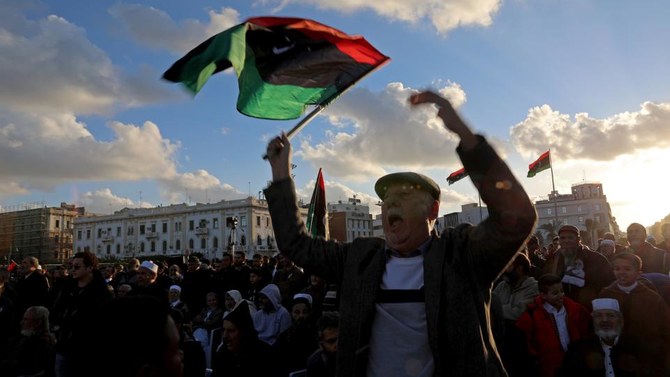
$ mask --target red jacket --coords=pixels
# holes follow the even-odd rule
[[[553,377],[558,369],[562,364],[563,358],[565,353],[561,345],[557,327],[553,315],[546,311],[543,306],[544,300],[538,295],[533,303],[529,304],[527,309],[516,322],[516,326],[525,333],[530,356],[535,357],[542,377]],[[591,316],[585,307],[565,296],[563,302],[567,313],[566,318],[570,342],[584,338],[590,335]]]

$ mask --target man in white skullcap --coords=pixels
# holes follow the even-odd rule
[[[661,361],[651,357],[644,341],[622,333],[624,322],[618,300],[610,298],[600,298],[592,301],[593,310],[592,315],[595,335],[575,342],[571,343],[565,356],[563,366],[558,372],[557,376],[601,376],[605,377],[620,376],[660,376],[664,366]]]

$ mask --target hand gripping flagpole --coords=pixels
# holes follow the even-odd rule
[[[387,63],[390,59],[388,57],[378,65],[374,67],[357,79],[353,81],[341,91],[334,94],[320,104],[291,129],[286,134],[287,138],[289,139],[300,131],[327,107],[338,98],[363,79]],[[261,157],[265,160],[268,160],[268,155],[265,154]]]

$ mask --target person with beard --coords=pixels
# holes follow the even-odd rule
[[[560,247],[556,253],[546,261],[543,273],[556,275],[561,277],[565,295],[589,309],[593,299],[597,298],[599,291],[615,280],[607,258],[600,254],[591,250],[587,246],[582,244],[578,228],[572,225],[563,225],[558,231]]]
[[[609,298],[599,298],[592,301],[593,312],[592,316],[595,335],[571,343],[563,360],[563,364],[558,373],[557,377],[606,377],[610,376],[625,377],[660,376],[666,375],[660,364],[651,357],[647,345],[636,338],[623,332],[625,320],[617,300]]]
[[[312,308],[313,299],[309,294],[299,293],[293,297],[291,307],[292,325],[285,331],[281,334],[274,345],[284,375],[286,376],[292,372],[305,369],[307,361],[311,354],[318,348],[316,327],[315,326]]]
[[[5,377],[43,375],[51,376],[54,364],[53,355],[53,350],[56,340],[49,327],[49,310],[42,306],[34,306],[28,308],[25,312],[21,321],[21,331],[19,336],[11,340],[7,345],[0,349],[0,370]]]
[[[157,280],[158,276],[159,266],[152,261],[143,261],[137,271],[137,287],[131,291],[129,295],[136,296],[151,296],[163,301],[168,302],[168,289],[159,284]]]
[[[266,150],[274,179],[265,192],[279,250],[298,265],[337,285],[341,318],[337,367],[339,376],[370,375],[384,376],[505,375],[504,370],[491,335],[489,306],[492,284],[523,245],[535,226],[537,215],[527,194],[507,166],[482,136],[475,135],[446,99],[431,90],[411,94],[408,100],[410,107],[435,106],[445,129],[440,129],[440,139],[453,132],[459,142],[457,150],[465,169],[489,209],[489,217],[478,225],[462,224],[437,235],[433,230],[439,213],[441,190],[435,181],[425,175],[414,172],[395,172],[382,177],[375,183],[375,191],[383,203],[381,207],[384,237],[360,237],[348,243],[314,237],[307,232],[299,211],[291,163],[291,143],[284,133],[269,142]],[[388,152],[401,156],[410,152],[406,145]]]
[[[645,280],[640,280],[643,263],[639,256],[629,253],[621,253],[614,256],[612,266],[616,281],[601,291],[599,297],[616,299],[626,324],[624,333],[632,335],[645,342],[654,358],[662,361],[664,365],[670,367],[670,313],[666,304],[662,297],[654,290],[653,286],[647,287]]]
[[[562,364],[564,354],[571,342],[590,336],[589,329],[589,313],[585,307],[565,296],[560,278],[555,275],[547,274],[539,278],[538,285],[540,293],[532,304],[528,304],[528,308],[521,316],[515,325],[525,334],[528,350],[534,363],[533,368],[539,370],[539,377],[553,377],[558,369]]]
[[[503,363],[510,376],[522,376],[528,369],[529,356],[526,351],[524,334],[515,326],[516,322],[526,309],[528,304],[532,303],[535,298],[539,293],[537,280],[530,275],[531,263],[526,255],[518,252],[516,257],[503,273],[503,278],[493,291],[493,295],[498,298],[502,307],[502,314],[504,321],[503,339],[496,339]]]
[[[627,229],[627,238],[629,243],[629,247],[626,251],[634,254],[640,257],[642,261],[642,272],[647,273],[660,273],[667,274],[669,269],[665,266],[665,251],[654,246],[646,241],[647,237],[647,232],[645,227],[637,223],[632,223]]]

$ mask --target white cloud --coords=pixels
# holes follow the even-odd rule
[[[124,208],[134,208],[139,206],[131,199],[114,195],[109,188],[104,188],[99,190],[83,193],[77,200],[76,198],[77,205],[84,206],[87,213],[102,214],[110,214]]]
[[[538,155],[551,147],[553,157],[563,160],[584,159],[608,161],[620,156],[655,148],[667,148],[670,144],[670,103],[644,102],[638,112],[625,112],[603,119],[592,118],[586,113],[578,113],[574,117],[555,111],[547,104],[530,109],[525,120],[512,127],[511,134],[513,144],[525,156]]]
[[[6,107],[16,111],[31,111],[70,112],[79,114],[106,113],[120,107],[131,107],[163,100],[175,96],[170,91],[160,85],[159,74],[146,67],[134,74],[127,74],[118,69],[104,52],[88,40],[84,30],[61,17],[52,15],[36,20],[28,20],[15,9],[9,8],[14,11],[12,22],[0,24],[0,81],[3,85],[0,95],[0,108]]]
[[[277,4],[275,11],[279,11],[290,4],[296,4],[301,6],[312,5],[320,9],[333,10],[345,13],[360,12],[370,10],[381,16],[394,21],[401,21],[415,24],[420,22],[427,21],[441,34],[445,34],[458,27],[465,26],[488,26],[492,24],[492,18],[497,12],[501,5],[501,0],[379,0],[375,1],[363,0],[260,0],[256,3],[265,4]]]
[[[240,23],[239,18],[239,12],[233,8],[225,7],[218,11],[208,10],[209,22],[205,23],[194,19],[188,19],[180,21],[173,20],[171,16],[162,10],[137,4],[125,4],[119,3],[109,9],[109,13],[115,18],[132,37],[142,44],[154,48],[166,49],[176,54],[183,54],[189,51],[211,36]]]
[[[355,88],[342,97],[325,111],[331,123],[338,126],[338,132],[330,130],[326,131],[326,141],[312,146],[311,140],[302,139],[295,153],[315,166],[323,167],[332,176],[343,180],[362,181],[383,175],[387,168],[419,170],[460,164],[454,150],[457,144],[457,137],[445,129],[441,120],[436,116],[437,112],[434,106],[427,105],[410,108],[407,102],[408,97],[416,91],[399,83],[390,83],[381,93],[373,93],[363,88]],[[438,90],[451,98],[456,106],[465,102],[465,94],[458,84],[448,83]],[[349,132],[345,125],[349,125]]]
[[[19,114],[8,112],[0,115],[0,160],[6,162],[0,165],[0,175],[10,182],[16,182],[13,187],[48,190],[61,183],[73,180],[134,180],[165,177],[174,175],[176,170],[172,157],[179,145],[163,138],[157,125],[151,122],[146,122],[140,126],[115,122],[108,124],[115,136],[111,141],[96,140],[83,123],[70,113],[38,114]]]
[[[166,199],[169,203],[190,202],[214,203],[223,200],[230,200],[244,198],[249,195],[236,189],[232,185],[221,183],[220,180],[205,170],[196,170],[196,171],[173,175],[159,179],[159,183],[161,191],[161,196]]]

